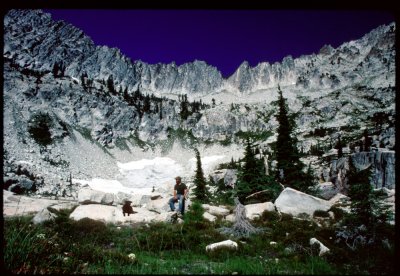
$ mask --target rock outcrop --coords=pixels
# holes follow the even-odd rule
[[[316,210],[328,211],[331,206],[330,202],[307,194],[301,192],[291,188],[285,188],[274,202],[276,209],[280,212],[288,214],[295,216],[299,216],[301,214],[305,214],[312,217]]]

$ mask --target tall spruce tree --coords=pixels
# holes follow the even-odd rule
[[[279,184],[272,177],[265,174],[265,168],[263,159],[256,158],[256,155],[251,146],[250,139],[247,137],[244,158],[241,160],[244,162],[243,166],[239,168],[237,184],[236,185],[236,194],[242,204],[246,202],[248,196],[257,192],[264,191],[262,195],[259,199],[262,201],[269,200],[273,200],[280,194],[281,188]]]
[[[293,135],[294,121],[289,119],[288,113],[288,109],[285,98],[283,96],[280,88],[278,85],[279,100],[278,98],[279,111],[276,117],[279,123],[277,140],[276,145],[276,156],[277,164],[276,177],[278,181],[285,185],[304,192],[308,190],[308,187],[313,184],[308,182],[308,177],[303,171],[304,165],[300,160],[300,154],[297,148],[297,139]]]
[[[205,179],[202,167],[200,154],[198,150],[199,149],[195,149],[196,159],[196,169],[194,179],[194,185],[193,192],[195,200],[196,200],[202,203],[206,203],[210,202],[211,196],[211,194],[207,188],[206,183],[207,185],[206,179]]]

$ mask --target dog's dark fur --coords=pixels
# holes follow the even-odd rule
[[[133,209],[131,205],[129,205],[133,202],[129,201],[126,201],[124,205],[122,206],[123,216],[124,214],[124,217],[127,212],[128,216],[131,214],[138,213],[134,211],[133,210]]]

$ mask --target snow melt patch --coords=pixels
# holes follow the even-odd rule
[[[140,192],[140,190],[124,187],[119,181],[115,180],[110,180],[98,178],[95,178],[91,180],[87,180],[73,179],[73,183],[79,183],[84,185],[87,184],[91,189],[108,193],[115,193],[115,194],[119,192],[130,193],[135,192],[133,193]]]
[[[120,172],[121,173],[115,177],[118,179],[107,179],[95,178],[91,180],[73,180],[75,182],[89,185],[91,189],[115,194],[119,192],[139,194],[147,195],[151,194],[153,187],[156,189],[160,187],[166,189],[170,186],[175,184],[174,178],[179,175],[182,175],[183,171],[183,167],[172,159],[164,157],[157,157],[153,159],[145,159],[123,163],[117,162]]]
[[[153,159],[143,159],[138,161],[134,161],[126,163],[117,163],[121,173],[120,180],[123,186],[131,188],[138,188],[147,190],[150,192],[154,186],[155,188],[162,187],[166,187],[168,183],[175,183],[174,178],[179,175],[182,175],[183,171],[183,167],[171,158],[165,157],[157,157]]]
[[[196,167],[196,159],[192,158],[183,166],[172,159],[167,157],[157,157],[153,159],[141,159],[141,160],[124,163],[117,162],[120,174],[116,176],[116,179],[107,179],[95,178],[91,180],[82,180],[74,179],[73,182],[89,185],[91,189],[115,194],[119,192],[139,194],[147,195],[151,193],[153,189],[162,188],[167,190],[171,190],[175,182],[175,177],[180,175],[183,179],[183,181],[189,181],[194,175]],[[221,162],[221,159],[226,157],[223,155],[213,155],[201,158],[202,166],[205,175]]]

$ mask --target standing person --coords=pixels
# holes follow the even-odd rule
[[[175,203],[179,201],[179,209],[178,207],[179,212],[183,215],[184,211],[184,201],[186,197],[188,191],[187,186],[183,183],[181,183],[181,178],[182,177],[178,176],[174,179],[176,180],[176,185],[175,183],[173,194],[174,196],[169,200],[169,204],[171,209],[171,211],[175,211]]]

